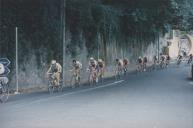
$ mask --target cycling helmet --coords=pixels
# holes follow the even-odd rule
[[[98,62],[102,62],[102,59],[98,59]]]
[[[74,63],[76,63],[76,60],[74,59],[71,61]]]
[[[90,61],[94,61],[94,58],[92,57],[91,56]]]
[[[51,64],[56,64],[56,60],[52,60]]]

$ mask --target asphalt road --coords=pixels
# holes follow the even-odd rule
[[[4,104],[0,104],[0,128],[193,128],[193,82],[187,78],[190,67],[184,67],[178,68],[174,67],[165,70],[161,70],[152,72],[146,72],[138,75],[134,74],[130,74],[125,78],[117,81],[109,80],[102,85],[93,87],[87,87],[89,86],[73,89],[67,89],[62,93],[50,95],[46,92],[42,92],[29,94],[19,95],[10,97],[9,101]]]

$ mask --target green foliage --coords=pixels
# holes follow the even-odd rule
[[[180,29],[186,31],[193,29],[193,0],[66,0],[66,31],[69,31],[71,35],[70,43],[67,44],[67,53],[71,54],[74,58],[86,44],[87,49],[90,54],[96,54],[97,43],[99,42],[98,37],[99,33],[101,36],[101,41],[105,51],[105,47],[113,41],[119,42],[122,46],[126,43],[131,43],[132,45],[150,42],[155,40],[157,33],[164,33],[173,28],[176,29]],[[47,51],[48,62],[52,58],[62,59],[62,25],[63,23],[61,17],[63,11],[61,7],[62,0],[19,0],[0,0],[2,4],[1,3],[0,41],[1,45],[0,54],[3,56],[13,57],[15,45],[14,44],[14,27],[18,25],[20,34],[19,38],[22,46],[20,54],[25,55],[29,50],[33,50],[37,55],[41,54],[40,50],[43,46]]]

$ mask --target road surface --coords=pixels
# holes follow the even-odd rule
[[[110,80],[102,85],[93,87],[85,87],[73,89],[66,89],[63,93],[50,95],[46,92],[42,92],[15,96],[10,97],[9,101],[4,104],[0,104],[0,128],[193,128],[193,82],[187,78],[190,67],[184,66],[186,67],[178,68],[174,67],[164,70],[154,71],[150,73],[146,72],[138,75],[134,74],[130,74],[126,78],[116,81]]]

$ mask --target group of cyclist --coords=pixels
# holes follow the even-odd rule
[[[140,72],[146,71],[147,67],[147,64],[148,60],[146,56],[142,58],[141,55],[137,60],[137,71]]]
[[[127,58],[119,59],[117,58],[115,61],[115,75],[119,77],[120,77],[121,73],[122,74],[126,75],[127,69],[128,71],[128,66],[129,62]]]
[[[97,83],[100,78],[101,80],[104,75],[105,62],[101,59],[95,60],[92,56],[89,60],[89,62],[87,70],[89,73],[89,82],[92,83],[96,82]],[[48,78],[53,80],[54,85],[57,86],[59,85],[61,80],[62,66],[54,60],[52,60],[51,65],[47,72]],[[80,85],[80,76],[82,68],[82,63],[79,61],[75,59],[73,59],[72,62],[72,69],[70,70],[72,73],[71,79],[70,82],[71,86],[73,82],[74,81],[76,82],[72,85]]]
[[[92,57],[89,60],[88,67],[86,68],[88,73],[89,73],[88,78],[89,83],[93,84],[103,80],[104,75],[105,71],[105,64],[104,60],[100,59],[97,60]],[[52,60],[51,65],[48,71],[47,70],[47,75],[54,81],[54,85],[59,85],[61,80],[62,66],[54,60]],[[81,73],[82,67],[82,63],[79,61],[75,59],[73,59],[72,62],[72,69],[70,70],[72,75],[71,78],[70,82],[71,86],[74,80],[76,82],[73,84],[80,85]],[[128,68],[129,62],[127,58],[120,58],[122,59],[117,58],[116,60],[115,58],[115,68],[114,66],[115,72],[115,76],[119,76],[126,73],[128,70]],[[153,66],[151,67],[155,68],[155,66],[159,66],[161,68],[167,68],[170,63],[171,58],[170,57],[169,55],[160,54],[159,60],[157,56],[154,56],[153,59]],[[140,56],[137,60],[137,70],[138,72],[142,72],[147,70],[147,66],[148,60],[146,56],[142,57]],[[181,62],[183,58],[182,54],[177,57],[177,64],[178,66]],[[193,55],[191,53],[188,58],[188,64],[192,63],[193,59]]]
[[[97,60],[92,57],[91,57],[88,64],[87,71],[89,73],[88,78],[89,83],[92,84],[97,83],[100,81],[102,82],[104,76],[105,70],[105,62],[101,59],[99,59]],[[51,65],[47,72],[47,74],[48,78],[53,80],[54,85],[58,86],[60,83],[62,70],[62,66],[54,60],[52,60]],[[80,76],[82,68],[82,64],[80,61],[73,59],[72,62],[72,69],[70,70],[72,75],[71,78],[70,83],[73,87],[74,84],[76,85],[80,85]],[[127,58],[122,58],[124,59],[116,59],[115,62],[115,74],[117,75],[126,74],[126,73],[128,69],[128,64],[129,62]],[[73,84],[72,84],[74,80],[76,82]]]
[[[191,54],[188,56],[183,56],[185,55],[181,56],[183,55],[178,55],[177,60],[177,66],[179,66],[183,60],[186,61],[187,59],[187,64],[192,64],[193,59],[193,55]]]
[[[157,61],[157,62],[160,66],[160,68],[164,69],[162,68],[167,68],[170,63],[171,58],[170,57],[169,55],[160,54],[160,61]]]

